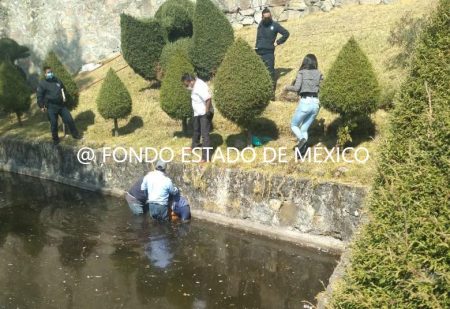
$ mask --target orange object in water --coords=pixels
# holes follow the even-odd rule
[[[177,221],[179,218],[176,214],[175,212],[171,211],[171,221]]]

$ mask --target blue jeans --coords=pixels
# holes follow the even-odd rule
[[[143,203],[135,198],[131,195],[127,193],[125,197],[127,202],[130,209],[134,215],[141,215],[144,213],[144,209],[145,203]]]
[[[291,121],[291,128],[293,132],[299,141],[302,139],[308,140],[308,130],[311,125],[315,119],[319,111],[319,99],[314,97],[305,97],[301,98]]]
[[[155,203],[149,203],[149,212],[151,217],[156,220],[161,221],[169,221],[169,212],[168,205],[163,205]]]

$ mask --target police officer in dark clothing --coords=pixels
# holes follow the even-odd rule
[[[141,215],[147,210],[146,208],[147,198],[148,200],[147,191],[145,190],[141,190],[141,187],[144,177],[140,177],[133,185],[126,194],[125,197],[131,211],[136,215]]]
[[[262,20],[258,26],[257,32],[256,45],[256,51],[266,65],[271,75],[275,89],[276,79],[276,75],[274,66],[275,64],[275,57],[274,55],[275,47],[282,44],[287,40],[289,36],[289,32],[283,27],[278,23],[272,20],[272,16],[270,10],[266,7],[262,12]],[[277,40],[277,34],[283,35]]]
[[[52,137],[54,145],[59,144],[58,129],[58,116],[61,116],[62,120],[68,127],[73,138],[80,139],[81,137],[76,127],[73,119],[68,109],[64,105],[66,98],[66,91],[63,84],[54,74],[50,67],[44,67],[45,75],[45,79],[40,82],[37,89],[37,102],[42,112],[47,112],[50,121]]]

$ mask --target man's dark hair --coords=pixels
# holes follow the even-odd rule
[[[44,66],[43,70],[44,68],[44,72],[52,68],[49,66]]]
[[[302,64],[300,68],[300,70],[313,70],[318,69],[318,62],[316,56],[313,54],[307,54],[304,58]]]
[[[181,78],[182,83],[183,82],[196,80],[195,79],[195,78],[192,74],[188,73],[184,73]]]
[[[265,7],[262,12],[262,14],[271,13],[271,12],[268,7]]]

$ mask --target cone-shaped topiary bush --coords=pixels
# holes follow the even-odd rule
[[[113,135],[118,136],[118,119],[127,117],[131,113],[132,107],[132,99],[126,87],[114,71],[110,69],[107,74],[105,80],[104,80],[97,98],[97,108],[101,116],[105,119],[114,119],[114,126]]]
[[[357,120],[374,112],[377,108],[380,95],[380,88],[371,63],[354,38],[352,37],[344,46],[331,67],[321,88],[320,94],[321,104],[326,108],[341,115],[343,123],[337,134],[340,136],[338,144],[342,145],[351,140],[350,134],[355,125]]]
[[[64,85],[66,89],[66,100],[65,105],[69,110],[73,110],[77,107],[79,100],[79,91],[76,83],[73,77],[59,59],[53,51],[52,51],[47,54],[43,64],[43,67],[47,66],[51,67],[56,77],[61,80]]]
[[[129,15],[121,14],[120,16],[121,34],[121,47],[123,56],[126,61],[135,72],[147,80],[155,79],[157,75],[157,70],[159,58],[162,50],[165,44],[165,33],[163,28],[157,20],[151,19],[139,20]]]
[[[155,18],[160,22],[164,29],[166,33],[168,41],[173,42],[183,37],[192,37],[193,27],[192,23],[194,12],[194,3],[189,0],[168,0],[163,3],[155,14]]]
[[[374,183],[368,209],[370,221],[364,228],[353,244],[349,263],[343,278],[333,295],[332,308],[449,308],[450,251],[448,238],[450,211],[449,203],[450,137],[450,59],[447,54],[450,49],[450,22],[448,16],[450,9],[450,0],[441,0],[437,10],[420,36],[412,60],[410,75],[402,87],[391,118],[391,127],[387,143],[380,148],[378,175]]]
[[[31,101],[30,94],[31,96],[31,91],[26,82],[14,65],[8,61],[0,62],[0,109],[7,113],[15,113],[20,126],[22,124],[21,117],[30,107]]]
[[[218,68],[227,50],[234,40],[234,33],[231,25],[221,10],[210,0],[197,0],[195,10],[193,28],[194,33],[192,39],[192,45],[190,51],[190,58],[194,66],[199,77],[203,79],[208,79]]]
[[[189,59],[189,50],[191,42],[191,38],[183,38],[171,43],[167,43],[169,44],[165,45],[161,54],[160,61],[160,67],[163,74],[167,71],[168,64],[173,55],[181,53],[187,59]]]
[[[248,129],[253,120],[262,113],[268,104],[272,94],[272,80],[263,62],[246,41],[239,38],[228,50],[215,78],[214,100],[217,107],[223,116],[243,128]]]
[[[181,82],[181,76],[185,73],[194,73],[194,68],[182,51],[178,51],[170,57],[165,76],[162,82],[160,96],[161,108],[172,118],[178,120],[182,120],[182,129],[185,134],[186,132],[187,122],[187,118],[192,117],[193,114],[191,102],[190,93]]]

